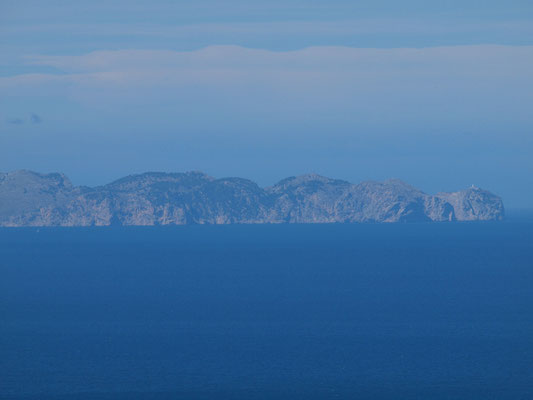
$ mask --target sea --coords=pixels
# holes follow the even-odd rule
[[[500,222],[377,224],[228,225],[220,226],[45,228],[0,228],[0,400],[252,399],[424,399],[498,400],[533,399],[533,214],[517,213]]]

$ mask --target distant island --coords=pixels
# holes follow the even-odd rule
[[[172,173],[150,172],[126,177],[103,186],[94,187],[74,186],[65,175],[59,173],[45,174],[22,170],[0,174],[0,226],[9,227],[44,226],[167,225],[204,224],[321,223],[460,221],[501,220],[505,215],[501,198],[485,190],[473,187],[457,192],[429,195],[399,180],[380,182],[369,181],[356,184],[312,174],[287,178],[270,187],[262,188],[252,181],[241,178],[228,178],[216,179],[200,172]]]

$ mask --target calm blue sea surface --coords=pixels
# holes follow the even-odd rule
[[[144,228],[0,229],[0,399],[156,399],[435,399],[533,399],[533,219],[512,218],[502,223],[359,225],[203,226]]]

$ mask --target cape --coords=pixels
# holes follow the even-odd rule
[[[369,181],[356,184],[312,174],[286,178],[273,186],[262,188],[252,181],[241,178],[228,178],[216,179],[201,172],[169,173],[150,172],[126,177],[103,186],[94,187],[74,186],[66,176],[60,173],[44,174],[23,170],[0,174],[0,226],[8,227],[44,226],[166,225],[206,224],[314,223],[403,222],[446,221],[477,221],[500,220],[504,218],[504,207],[501,198],[483,189],[472,187],[462,191],[429,195],[399,180],[380,182]]]

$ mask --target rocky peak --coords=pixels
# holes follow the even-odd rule
[[[273,186],[265,189],[273,193],[278,193],[286,191],[304,191],[313,192],[321,190],[327,190],[341,186],[350,186],[350,183],[345,181],[328,178],[314,173],[312,174],[308,174],[290,177],[282,180]]]
[[[201,172],[191,171],[192,172],[178,173],[148,172],[140,174],[131,175],[117,180],[105,186],[105,188],[112,190],[119,190],[124,191],[145,189],[155,185],[163,186],[167,184],[184,189],[190,189],[191,187],[200,186],[215,179]]]

